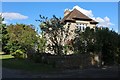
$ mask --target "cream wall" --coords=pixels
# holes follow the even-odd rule
[[[87,24],[88,27],[93,28],[95,28],[93,27],[97,25],[93,24],[89,24],[91,23],[88,21],[83,21],[77,20],[76,23]]]
[[[93,28],[97,25],[93,24],[89,24],[91,23],[88,21],[82,21],[78,20],[77,19],[76,23],[74,23],[71,23],[70,26],[70,30],[68,31],[75,30],[77,28],[76,25],[77,22],[78,23],[83,24],[87,24],[87,27]],[[63,26],[67,29],[69,22],[67,22],[66,25]]]
[[[92,23],[91,25],[89,21],[84,21],[76,20],[76,23],[75,23],[70,22],[72,23],[69,22],[65,23],[67,24],[65,25],[64,26],[67,31],[68,25],[69,27],[69,35],[68,39],[71,40],[69,39],[74,39],[75,35],[75,31],[74,33],[75,29],[77,29],[76,24],[77,23],[82,24],[87,24],[86,28],[87,27],[93,28],[97,25],[93,24]],[[70,24],[70,25],[69,26],[69,24]]]

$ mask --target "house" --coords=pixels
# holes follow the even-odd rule
[[[95,25],[99,23],[94,20],[90,18],[78,10],[76,9],[75,9],[71,11],[69,10],[65,10],[63,19],[62,19],[61,23],[64,23],[65,24],[64,27],[66,30],[69,26],[69,32],[68,30],[69,35],[68,33],[69,36],[65,37],[64,35],[63,38],[63,39],[66,38],[65,42],[64,39],[61,44],[64,46],[66,44],[71,44],[73,39],[74,39],[76,34],[75,33],[75,29],[79,28],[81,31],[84,31],[86,27],[94,28],[97,26]],[[72,54],[74,52],[72,51],[68,51],[67,55],[68,54]],[[48,51],[48,50],[46,51],[54,54],[54,52],[52,51]],[[52,44],[52,42],[50,41],[48,41],[48,44]],[[49,36],[46,35],[48,39]]]
[[[62,32],[66,35],[63,35],[56,38],[58,40],[57,42],[61,45],[65,47],[66,44],[69,45],[72,45],[72,44],[74,41],[74,39],[76,35],[75,30],[79,28],[83,33],[86,27],[95,28],[98,23],[99,22],[97,22],[94,20],[90,18],[78,10],[76,9],[75,9],[71,11],[67,10],[65,10],[63,19],[62,19],[61,23],[63,23],[66,25],[62,26],[66,29]],[[93,65],[97,64],[98,65],[100,61],[99,55],[93,55],[92,53],[90,54],[80,54],[82,55],[77,57],[80,57],[77,59],[81,59],[80,58],[82,59],[77,61],[84,61],[82,62],[76,62],[77,63],[76,65],[79,64],[83,64],[83,63],[87,64],[89,63],[86,63],[91,61],[92,66]],[[71,48],[70,46],[69,46],[69,50],[68,48],[64,50],[63,49],[63,53],[67,54],[68,55],[73,54],[74,52]],[[54,43],[50,40],[49,39],[50,35],[49,37],[49,34],[46,34],[46,38],[48,39],[47,42],[48,45],[52,46]],[[52,48],[51,46],[48,50],[46,47],[46,53],[48,53],[55,54],[55,53]],[[69,62],[67,61],[66,62],[68,63],[63,63],[65,64],[69,64],[70,65],[70,63],[69,63],[71,61],[71,64],[73,64],[72,60],[72,58],[70,59],[69,57],[68,61],[69,60]],[[68,30],[66,34],[64,31]],[[85,42],[85,46],[87,44],[86,40]],[[87,61],[86,60],[86,59],[90,59]],[[67,38],[66,36],[67,33]],[[82,58],[85,57],[84,59]],[[73,66],[75,65],[72,65],[72,67]],[[59,35],[58,33],[57,35]],[[61,38],[62,36],[62,40]],[[51,47],[51,51],[50,49]],[[92,54],[92,58],[91,56]],[[66,59],[64,59],[66,60],[68,60]],[[75,63],[75,61],[73,62]],[[63,41],[60,41],[61,40]]]
[[[64,14],[64,18],[62,19],[62,23],[66,23],[66,25],[70,23],[71,23],[70,27],[72,27],[72,28],[76,26],[77,28],[81,28],[81,30],[82,30],[87,27],[94,28],[97,26],[95,25],[99,23],[94,20],[90,18],[78,10],[76,9],[75,9],[71,11],[69,10],[65,10]]]
[[[75,29],[79,29],[78,28],[83,32],[87,26],[88,27],[89,27],[94,29],[98,23],[99,22],[97,22],[94,20],[90,18],[78,10],[76,9],[75,9],[71,11],[69,10],[65,10],[64,14],[64,18],[62,19],[62,23],[66,24],[63,26],[67,29],[69,26],[69,36],[66,38],[69,39],[65,42],[67,43],[72,42],[70,41],[74,39],[76,34],[75,33]]]

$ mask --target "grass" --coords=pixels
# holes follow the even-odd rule
[[[3,59],[1,60],[6,59],[15,58],[13,56],[9,55],[0,55],[0,59]]]
[[[1,58],[0,59],[2,59],[2,67],[8,68],[11,69],[15,69],[27,71],[34,72],[48,72],[56,70],[52,67],[52,65],[45,64],[35,63],[29,60],[21,59],[16,59],[12,56],[7,54],[8,55],[3,54],[5,55],[0,55]]]

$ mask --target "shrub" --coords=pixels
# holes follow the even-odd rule
[[[26,58],[26,55],[24,51],[20,50],[16,50],[15,52],[10,55],[14,56],[16,58],[22,59]]]
[[[33,56],[32,60],[37,63],[40,63],[49,64],[49,62],[48,57],[52,54],[46,53],[35,53]]]

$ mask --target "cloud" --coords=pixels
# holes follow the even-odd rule
[[[9,22],[7,21],[2,21],[3,24],[7,24]]]
[[[7,20],[21,20],[29,18],[28,17],[28,16],[23,15],[19,13],[9,12],[11,13],[7,12],[4,12],[6,13],[2,13],[2,16]]]
[[[103,19],[99,17],[98,16],[95,20],[99,22],[98,26],[103,26],[108,27],[114,25],[114,24],[110,22],[110,20],[107,16],[103,18]]]
[[[94,17],[94,15],[92,11],[93,10],[87,10],[80,7],[76,5],[77,6],[72,7],[74,8],[69,11],[73,11],[71,10],[76,9],[78,10],[87,16],[100,23],[97,25],[100,26],[108,27],[112,25],[114,25],[114,24],[110,22],[110,18],[107,17],[107,16],[103,18],[99,17]],[[66,10],[66,9],[65,8],[65,10]]]

